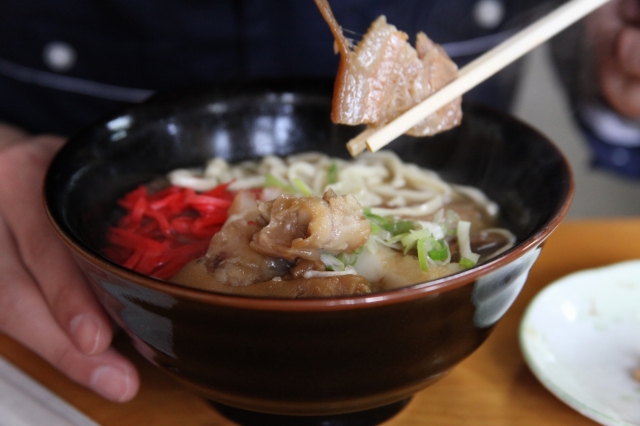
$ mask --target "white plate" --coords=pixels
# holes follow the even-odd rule
[[[12,364],[0,355],[0,425],[5,426],[99,426],[98,424]]]
[[[640,425],[640,382],[633,377],[634,371],[640,369],[640,261],[629,261],[605,267],[573,273],[549,285],[538,294],[527,308],[520,327],[520,344],[526,361],[535,375],[545,387],[566,404],[589,418],[606,425]]]

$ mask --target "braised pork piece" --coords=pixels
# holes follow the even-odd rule
[[[363,216],[362,207],[351,194],[339,196],[329,189],[323,196],[298,197],[284,193],[271,202],[259,202],[254,195],[247,191],[239,192],[232,207],[232,216],[212,239],[206,255],[189,263],[177,274],[171,278],[172,282],[214,291],[257,296],[287,297],[291,298],[333,296],[371,293],[371,287],[364,277],[351,273],[340,275],[326,274],[327,266],[320,260],[322,253],[351,253],[366,242],[371,232],[370,222]]]
[[[333,15],[327,0],[315,0],[323,16],[327,22],[335,38],[336,47],[340,55],[340,62],[334,89],[332,120],[336,123],[351,125],[366,124],[373,127],[384,125],[415,105],[457,77],[458,70],[456,65],[441,47],[432,41],[422,32],[417,35],[415,49],[408,43],[408,35],[387,22],[385,16],[380,16],[370,27],[360,42],[353,46],[351,41],[345,37],[341,28]],[[462,116],[460,97],[426,118],[412,128],[406,133],[415,136],[427,136],[452,128],[459,124]]]

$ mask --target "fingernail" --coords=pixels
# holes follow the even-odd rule
[[[131,384],[131,377],[122,370],[115,367],[105,365],[99,367],[94,370],[91,376],[90,385],[95,392],[112,401],[117,402],[124,402],[130,398]]]
[[[101,330],[100,322],[91,314],[80,314],[73,318],[70,323],[70,332],[74,340],[74,341],[81,351],[87,354],[94,354],[98,347]]]

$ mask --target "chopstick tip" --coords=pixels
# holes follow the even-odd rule
[[[360,155],[366,148],[366,146],[356,146],[355,144],[351,144],[347,143],[347,148],[351,156],[355,158],[356,157]]]
[[[350,140],[346,145],[347,148],[352,157],[356,157],[368,148],[368,144],[366,140],[374,131],[375,129],[369,127]]]

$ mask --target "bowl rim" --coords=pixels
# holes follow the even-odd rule
[[[183,97],[185,92],[177,95],[171,92],[167,95],[155,96],[140,104],[126,107],[99,120],[70,138],[66,146],[59,151],[47,170],[43,195],[46,214],[55,231],[75,255],[99,267],[123,280],[133,282],[146,288],[179,298],[232,308],[265,311],[327,311],[353,309],[407,302],[459,288],[521,257],[526,253],[542,244],[564,218],[569,210],[574,195],[575,185],[572,169],[564,153],[544,134],[513,115],[471,102],[466,102],[490,111],[504,120],[509,120],[527,129],[549,145],[552,150],[556,151],[562,167],[566,172],[566,179],[563,179],[563,201],[555,210],[550,218],[534,233],[517,245],[484,263],[454,274],[433,280],[404,287],[362,295],[296,299],[260,297],[222,293],[188,287],[151,277],[128,269],[100,255],[96,254],[57,221],[50,204],[47,187],[57,157],[61,157],[73,141],[82,139],[92,127],[102,124],[140,107],[156,104],[167,104]],[[295,92],[297,86],[285,85],[281,90],[277,84],[274,90],[278,95],[280,91]],[[251,87],[257,95],[261,89],[264,94],[264,87],[259,84]],[[200,90],[186,93],[193,93],[196,99],[201,97],[205,91]],[[234,86],[225,92],[233,94],[238,87]],[[244,91],[244,95],[251,94]]]

